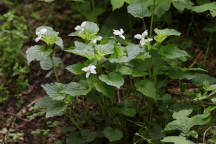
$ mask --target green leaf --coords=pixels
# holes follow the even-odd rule
[[[103,83],[97,82],[95,84],[94,82],[95,89],[99,92],[103,94],[105,96],[111,99],[112,100],[113,100],[115,92],[115,89],[112,87]]]
[[[66,85],[66,86],[62,91],[62,93],[69,94],[67,95],[74,96],[78,96],[87,95],[91,90],[91,88],[90,88],[86,85],[80,82],[81,83],[74,82],[72,82]]]
[[[57,35],[59,35],[59,32],[54,31],[53,28],[52,28],[48,26],[41,26],[37,28],[36,31],[37,32],[38,32],[42,29],[47,29],[47,32],[46,33],[42,35],[42,39],[40,40],[43,40],[47,45],[51,45],[55,44],[58,45],[62,50],[64,46],[63,47],[63,42],[62,38],[61,38]]]
[[[193,142],[188,140],[184,137],[180,136],[169,136],[164,138],[160,141],[167,143],[182,144],[196,144],[194,143]]]
[[[126,1],[126,3],[130,3],[134,1],[135,0],[111,0],[112,8],[114,10],[121,8],[124,4]]]
[[[42,0],[45,2],[52,2],[56,0],[54,0]]]
[[[28,49],[27,50],[26,52],[28,64],[29,64],[33,61],[35,60],[39,61],[47,57],[51,54],[52,51],[48,51],[42,50],[44,49],[40,46],[36,45],[34,46],[33,46]]]
[[[154,84],[151,80],[149,80],[145,79],[147,80],[142,80],[138,82],[135,83],[136,90],[140,92],[145,96],[152,98],[155,100],[157,99],[156,88]]]
[[[206,81],[210,84],[216,83],[216,78],[210,76],[206,74],[203,74],[198,73],[194,74],[194,75],[192,79],[192,82],[197,83],[201,85],[202,85],[204,81]]]
[[[87,21],[87,22],[84,28],[85,30],[84,31],[90,34],[95,35],[99,32],[99,28],[97,24],[96,23]]]
[[[128,61],[135,59],[137,55],[141,52],[142,52],[142,49],[138,46],[140,45],[128,45],[126,48],[128,57]]]
[[[183,11],[185,9],[191,9],[193,5],[193,1],[192,3],[191,0],[172,0],[172,3],[174,7],[180,11]]]
[[[209,113],[199,114],[194,116],[190,118],[189,119],[189,115],[193,112],[192,111],[191,109],[183,109],[185,110],[181,110],[177,112],[175,112],[173,113],[173,117],[175,120],[167,124],[165,128],[165,131],[179,130],[185,134],[189,134],[191,128],[196,125],[203,125],[208,123],[211,119],[210,115]]]
[[[63,51],[64,47],[62,38],[59,37],[58,39],[59,40],[54,43],[61,48]]]
[[[177,46],[178,45],[172,44],[168,44],[170,45],[162,46],[160,48],[160,54],[168,59],[175,59],[183,57],[185,57],[189,56],[186,51],[178,49]]]
[[[160,18],[164,13],[168,11],[171,5],[172,0],[156,0],[155,12],[154,13]]]
[[[56,83],[45,84],[47,85],[42,85],[42,87],[46,92],[51,99],[56,100],[63,100],[65,97],[66,95],[61,91],[65,89],[65,85],[60,83],[54,82]]]
[[[174,29],[170,29],[166,28],[167,29],[161,29],[155,28],[154,30],[157,35],[153,38],[159,43],[163,42],[168,36],[179,36],[182,34]]]
[[[133,71],[130,67],[125,66],[121,66],[118,70],[118,72],[122,74],[123,75],[131,75]]]
[[[108,139],[109,139],[110,142],[112,142],[120,140],[124,137],[123,136],[122,132],[118,129],[114,129],[110,127],[106,127],[103,132],[104,136]]]
[[[36,106],[42,107],[46,108],[46,117],[62,116],[64,113],[65,108],[66,110],[67,105],[65,103],[57,101],[52,100],[50,97],[46,96],[42,98],[37,101]]]
[[[96,138],[101,136],[101,131],[94,131],[87,129],[82,129],[81,132],[82,138],[88,143],[89,143],[95,140]]]
[[[199,13],[205,12],[206,11],[210,11],[210,15],[211,13],[212,17],[215,17],[216,15],[216,11],[215,6],[216,8],[216,2],[210,2],[212,3],[208,3],[198,6],[194,6],[192,9],[192,11]]]
[[[151,15],[151,8],[149,8],[153,5],[153,1],[151,0],[136,0],[136,1],[129,5],[127,9],[128,9],[128,13],[129,13],[135,17],[138,18],[143,19],[145,17],[150,17]]]
[[[97,52],[96,56],[99,62],[104,56],[111,54],[115,53],[114,52],[114,46],[111,44],[105,44],[103,45],[97,45],[95,48]]]
[[[88,45],[77,41],[75,43],[75,49],[67,50],[66,51],[71,53],[75,53],[74,54],[82,56],[87,58],[90,59],[90,60],[95,58],[94,47],[93,49],[92,45]]]
[[[74,74],[79,75],[84,73],[82,70],[82,69],[84,66],[84,64],[72,64],[74,65],[70,65],[66,67],[67,70]]]
[[[43,70],[49,70],[53,68],[53,64],[56,66],[59,66],[61,63],[61,59],[58,57],[53,57],[53,63],[52,62],[51,58],[50,57],[46,57],[40,60],[40,65]]]
[[[157,35],[171,36],[180,36],[181,34],[181,33],[174,29],[170,29],[166,28],[167,29],[161,29],[155,28],[154,30]]]
[[[97,45],[96,48],[97,52],[100,54],[105,55],[103,56],[111,54],[114,52],[114,46],[113,45],[108,43],[108,44],[101,45]]]
[[[132,101],[125,100],[122,102],[121,103],[115,110],[119,113],[129,117],[134,117],[135,116],[137,112],[136,107],[136,103],[130,102]]]
[[[122,76],[120,74],[113,72],[112,72],[107,75],[102,74],[102,75],[99,76],[99,79],[104,82],[108,85],[113,86],[119,88],[124,84],[124,80]]]
[[[66,144],[86,144],[84,140],[82,138],[78,133],[74,131],[75,132],[71,132],[70,134],[66,139]]]

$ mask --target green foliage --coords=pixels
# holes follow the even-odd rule
[[[170,137],[166,137],[162,140],[160,141],[167,143],[182,144],[195,144],[189,140],[188,141],[185,137],[177,136],[168,136]]]
[[[28,85],[28,82],[25,76],[29,71],[28,67],[26,66],[25,59],[21,54],[24,43],[27,37],[25,36],[25,32],[27,28],[26,22],[24,18],[25,17],[19,16],[18,17],[15,11],[10,11],[0,16],[0,23],[1,21],[0,30],[0,81],[1,83],[0,102],[6,102],[10,94],[18,98]],[[12,88],[12,85],[15,85],[15,89]],[[20,100],[22,99],[21,97]]]
[[[216,2],[212,2],[210,3],[206,3],[202,5],[198,6],[194,6],[192,9],[192,11],[193,11],[197,13],[202,13],[208,11],[210,11],[211,16],[214,17],[216,16],[216,12],[215,8],[216,6]]]
[[[105,127],[104,131],[103,132],[104,136],[109,139],[110,142],[116,141],[120,140],[123,136],[122,132],[120,130],[111,128],[112,127]]]
[[[214,105],[216,101],[214,96],[216,92],[215,83],[216,79],[204,73],[208,71],[200,67],[196,59],[194,63],[189,54],[189,48],[195,43],[184,43],[185,33],[182,27],[180,32],[175,29],[171,29],[175,23],[179,22],[175,16],[182,14],[184,10],[191,11],[198,13],[209,11],[214,18],[215,14],[215,2],[211,2],[207,0],[194,2],[191,0],[107,0],[103,1],[89,0],[74,0],[71,5],[67,5],[72,9],[68,12],[74,14],[69,18],[74,21],[87,20],[76,26],[75,31],[69,34],[73,39],[72,41],[65,40],[63,46],[63,40],[53,28],[46,26],[41,26],[36,29],[36,39],[37,45],[30,47],[26,52],[28,65],[37,60],[43,70],[50,70],[50,74],[55,74],[56,82],[41,85],[46,94],[46,96],[38,100],[37,106],[45,108],[46,113],[46,117],[65,116],[66,121],[70,121],[73,128],[69,127],[63,132],[66,136],[66,144],[109,143],[114,143],[118,144],[127,143],[160,143],[191,144],[199,142],[205,143],[205,139],[201,140],[201,136],[206,137],[206,126],[214,127],[215,118],[211,115],[215,110]],[[62,65],[62,60],[69,65],[64,68],[72,74],[72,80],[59,74],[64,73]],[[65,52],[77,57],[76,63],[66,60],[64,56]],[[149,23],[150,34],[146,31],[140,34],[132,36],[136,30],[136,32],[144,28],[148,28]],[[191,31],[194,30],[194,20],[191,20],[190,27],[185,35],[189,36]],[[208,137],[212,137],[208,142],[215,141],[215,134],[211,133]],[[214,27],[204,30],[213,33]],[[57,0],[51,4],[60,3]],[[132,39],[133,37],[140,41],[138,42]],[[143,19],[143,23],[136,19]],[[64,57],[63,60],[58,56]],[[56,143],[62,143],[57,140]],[[71,29],[71,25],[67,28]],[[114,35],[110,35],[112,31]]]

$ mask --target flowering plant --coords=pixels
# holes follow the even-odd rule
[[[86,98],[91,100],[100,106],[104,116],[108,115],[111,117],[115,117],[115,115],[119,115],[134,118],[138,111],[136,105],[130,99],[130,97],[141,99],[143,101],[145,99],[151,103],[156,103],[160,101],[166,103],[167,95],[163,89],[167,86],[168,79],[188,79],[183,75],[186,74],[182,70],[181,65],[189,56],[186,51],[180,49],[174,44],[162,44],[169,36],[180,36],[181,33],[173,29],[155,29],[154,31],[156,35],[153,37],[148,37],[148,31],[146,30],[141,34],[136,34],[133,38],[140,40],[139,44],[133,43],[124,36],[124,31],[121,27],[120,30],[113,30],[113,36],[107,37],[103,37],[99,35],[99,28],[96,23],[85,21],[79,26],[75,26],[75,31],[68,36],[79,37],[85,41],[75,41],[73,48],[63,49],[63,41],[52,28],[45,26],[37,28],[36,33],[37,36],[36,41],[43,40],[48,46],[35,45],[26,51],[28,63],[30,63],[35,60],[39,61],[43,70],[49,70],[53,69],[57,82],[41,85],[48,95],[38,100],[37,105],[46,108],[46,117],[60,116],[64,114],[68,107],[72,104],[79,103],[76,98],[77,97],[83,98],[84,108],[85,106]],[[70,65],[65,68],[79,79],[66,84],[60,83],[59,75],[56,68],[62,63],[60,58],[55,56],[55,45],[67,52],[80,56],[84,58],[82,62]],[[121,129],[113,129],[110,127],[105,127],[103,133],[105,137],[109,139],[109,141],[116,141],[122,139],[123,135]],[[114,138],[109,136],[109,134],[113,131],[119,136]],[[73,119],[72,121],[79,130],[80,126]],[[174,70],[179,75],[173,75]],[[118,122],[114,124],[118,125]]]

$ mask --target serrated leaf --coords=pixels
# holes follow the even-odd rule
[[[102,75],[99,76],[99,79],[104,82],[108,85],[113,86],[119,88],[124,84],[124,80],[122,76],[120,74],[113,72],[112,72],[107,75],[102,74]]]
[[[52,100],[50,97],[46,96],[42,98],[37,101],[36,106],[42,107],[46,108],[46,117],[62,116],[64,113],[65,108],[66,110],[67,105],[65,103],[57,101]]]
[[[76,41],[75,44],[75,49],[67,50],[65,51],[76,54],[77,55],[79,55],[85,57],[89,59],[93,59],[95,58],[94,47],[93,49],[92,45],[83,44],[83,43]]]
[[[164,138],[160,141],[167,143],[182,144],[196,144],[194,143],[193,142],[188,140],[184,137],[180,136],[169,136]]]
[[[135,83],[136,90],[140,92],[145,96],[149,97],[155,100],[157,99],[156,89],[154,83],[150,80],[149,80],[145,79],[147,80],[142,80],[138,82]]]
[[[84,66],[84,64],[72,64],[74,65],[70,65],[66,67],[67,70],[74,74],[79,75],[84,73],[82,70],[82,69]]]
[[[104,136],[111,142],[117,141],[122,139],[123,136],[122,132],[118,129],[114,129],[110,127],[106,127],[103,132]]]
[[[215,17],[216,15],[216,7],[215,9],[216,5],[216,2],[212,2],[210,3],[206,3],[202,5],[198,6],[194,6],[192,9],[192,11],[199,13],[205,12],[206,11],[210,11],[210,15],[211,13],[212,17]]]
[[[178,49],[177,46],[178,45],[172,44],[168,44],[170,45],[162,46],[161,46],[160,50],[160,54],[168,59],[175,59],[183,57],[187,57],[189,56],[186,51]]]
[[[42,50],[44,49],[40,46],[36,45],[34,46],[33,46],[28,49],[27,50],[26,52],[27,58],[28,65],[29,64],[33,61],[35,60],[40,61],[40,60],[45,58],[49,56],[50,55],[52,51],[48,51]]]
[[[42,85],[42,87],[46,92],[51,99],[56,100],[62,100],[64,99],[66,95],[62,92],[65,88],[65,85],[60,83],[54,82],[56,83],[45,84],[47,85]]]
[[[90,89],[87,85],[85,85],[82,83],[72,82],[66,85],[66,86],[62,91],[62,93],[69,94],[67,95],[74,96],[79,96],[86,95],[91,91],[91,87]]]

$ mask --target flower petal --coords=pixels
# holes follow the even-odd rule
[[[114,30],[113,33],[115,35],[120,35],[120,31],[118,30]]]
[[[145,38],[147,35],[148,37],[148,30],[146,30],[142,33],[142,37]]]
[[[87,72],[86,74],[86,78],[88,78],[90,76],[90,72]]]
[[[142,35],[141,34],[137,34],[133,37],[137,39],[142,39]]]
[[[121,38],[125,40],[125,36],[121,34],[122,35],[119,35]]]
[[[124,34],[124,31],[121,27],[120,32],[122,34]]]
[[[83,23],[82,21],[81,27],[85,27],[85,26],[87,23],[85,20]]]

